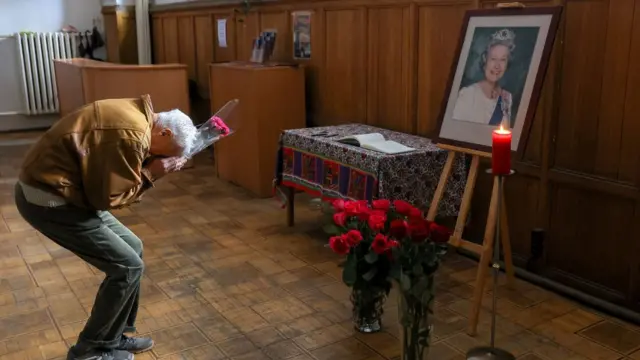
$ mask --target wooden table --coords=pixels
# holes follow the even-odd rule
[[[442,170],[447,158],[447,152],[439,148],[426,138],[391,131],[360,124],[350,124],[340,126],[309,128],[283,131],[281,137],[274,185],[280,198],[288,208],[288,223],[291,227],[294,221],[293,206],[294,195],[296,188],[323,199],[342,198],[371,200],[377,198],[407,201],[424,210],[428,209]],[[386,138],[416,149],[409,153],[390,155],[336,142],[335,139],[346,136],[367,133],[380,133]],[[452,174],[439,208],[438,216],[457,216],[466,180],[465,158],[461,157],[456,160]],[[333,135],[324,137],[323,133]]]

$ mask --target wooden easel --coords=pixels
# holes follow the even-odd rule
[[[490,153],[454,146],[442,144],[437,145],[444,150],[448,150],[448,156],[427,215],[427,220],[434,221],[437,214],[439,204],[446,188],[457,154],[465,154],[473,156],[464,191],[458,216],[453,234],[448,243],[457,248],[462,248],[480,255],[480,259],[477,272],[467,333],[472,336],[477,335],[477,328],[485,284],[489,269],[489,265],[491,261],[497,223],[500,215],[500,237],[503,248],[504,261],[508,287],[514,287],[514,272],[505,199],[502,195],[501,213],[498,215],[498,194],[500,189],[498,179],[494,178],[492,193],[482,246],[463,239],[461,239],[471,205],[471,201],[477,178],[480,159],[481,157],[492,158]],[[516,2],[499,3],[495,6],[500,9],[521,9],[527,7],[522,3]],[[499,265],[493,263],[494,267]]]
[[[454,232],[449,241],[451,246],[468,250],[480,255],[476,278],[471,312],[469,318],[468,334],[472,336],[476,335],[484,288],[492,256],[497,220],[501,215],[501,244],[503,248],[504,260],[507,277],[507,285],[511,288],[514,284],[514,271],[513,267],[506,208],[503,195],[502,199],[501,214],[497,214],[498,210],[498,179],[494,179],[492,194],[489,206],[489,211],[482,245],[461,239],[471,205],[471,201],[477,178],[480,159],[481,157],[490,158],[492,154],[443,144],[438,144],[440,148],[448,151],[448,156],[427,215],[429,221],[435,220],[439,204],[444,194],[457,154],[466,154],[472,156],[471,164]]]

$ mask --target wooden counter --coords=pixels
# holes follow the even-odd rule
[[[187,73],[187,66],[179,64],[149,65],[125,65],[77,58],[65,60],[54,60],[57,88],[60,107],[60,115],[63,116],[86,104],[99,100],[113,98],[126,98],[137,97],[143,94],[150,94],[156,112],[174,109],[179,109],[188,114],[190,112]]]
[[[212,114],[228,101],[236,98],[241,101],[232,116],[240,123],[239,132],[217,144],[215,148],[216,164],[219,177],[239,185],[260,197],[268,197],[272,195],[272,183],[275,172],[276,157],[280,135],[283,130],[305,127],[305,97],[304,72],[302,68],[287,66],[266,66],[244,63],[210,64],[210,81]]]

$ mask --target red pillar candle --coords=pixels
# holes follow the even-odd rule
[[[511,147],[512,135],[511,131],[504,129],[501,125],[500,129],[494,130],[492,136],[492,169],[493,175],[508,175],[511,170]]]

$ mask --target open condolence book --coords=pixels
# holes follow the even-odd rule
[[[382,134],[376,133],[368,133],[370,134],[353,135],[338,139],[336,141],[347,144],[364,148],[370,150],[388,154],[396,154],[414,151],[415,149],[406,146],[394,141],[386,140]]]

